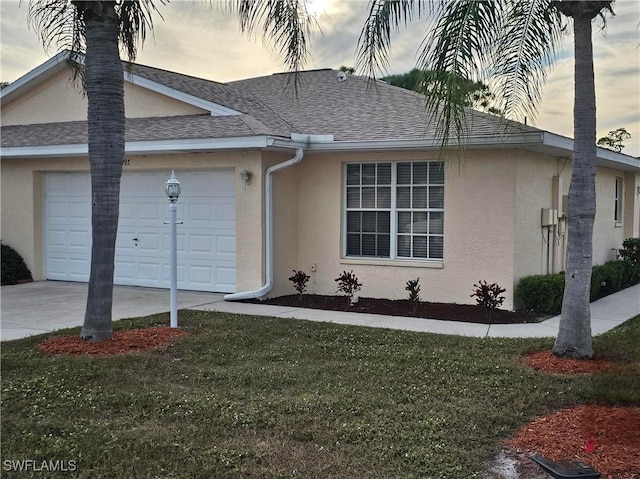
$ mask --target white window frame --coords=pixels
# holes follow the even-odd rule
[[[620,226],[623,222],[623,199],[624,183],[622,177],[615,177],[614,202],[614,221],[616,225]]]
[[[445,208],[444,197],[442,208],[398,208],[397,203],[397,165],[401,163],[429,163],[440,164],[444,168],[443,162],[438,160],[395,160],[393,161],[369,161],[347,162],[343,164],[343,181],[342,190],[343,198],[342,215],[342,258],[353,260],[400,261],[431,263],[444,263],[444,237]],[[435,212],[442,213],[443,217],[442,235],[431,233],[427,230],[426,236],[437,236],[442,237],[442,257],[430,259],[427,247],[427,257],[398,256],[398,236],[405,234],[398,232],[398,213],[407,211],[416,212]],[[391,208],[349,208],[347,201],[347,166],[356,164],[362,165],[375,164],[391,164]],[[357,255],[347,255],[347,239],[348,235],[347,216],[349,211],[388,211],[390,215],[390,237],[389,256]],[[443,185],[435,184],[446,189],[446,176],[443,171]],[[434,184],[429,183],[424,186],[433,186]],[[419,234],[412,234],[412,236],[422,236]],[[376,177],[375,185],[379,185]],[[411,186],[415,186],[412,182]]]

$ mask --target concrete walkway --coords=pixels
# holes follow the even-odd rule
[[[224,302],[222,294],[178,291],[178,309],[187,309],[224,312],[262,316],[269,316],[363,326],[476,337],[556,337],[558,330],[559,316],[535,324],[489,325],[450,321],[340,312],[232,302]],[[83,320],[87,289],[87,284],[51,281],[42,281],[12,286],[2,286],[0,290],[0,338],[4,341],[81,325]],[[640,284],[594,302],[591,306],[593,335],[601,334],[640,314]],[[169,311],[169,291],[149,288],[116,286],[114,290],[113,320],[142,316]]]

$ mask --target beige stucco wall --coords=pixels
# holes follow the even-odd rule
[[[138,156],[126,156],[129,161],[125,171],[170,171],[175,168],[178,178],[180,171],[190,171],[233,168],[237,171],[235,177],[237,233],[237,291],[259,288],[262,284],[262,266],[263,260],[262,237],[263,224],[262,209],[262,155],[258,150],[232,153]],[[37,159],[5,159],[0,162],[1,190],[1,237],[3,242],[12,246],[23,256],[35,279],[43,279],[43,247],[42,243],[43,203],[42,175],[48,172],[88,171],[88,160],[83,158]],[[251,184],[245,189],[238,173],[244,169],[251,171],[254,176]]]
[[[445,177],[445,257],[443,262],[397,261],[342,258],[343,166],[345,162],[434,159],[422,153],[386,154],[307,155],[300,164],[290,169],[288,178],[281,178],[282,182],[288,181],[287,192],[276,203],[276,216],[283,211],[297,211],[297,269],[301,269],[311,276],[308,293],[334,294],[336,290],[335,278],[344,270],[353,270],[364,285],[359,295],[371,297],[405,298],[407,294],[404,288],[407,280],[420,277],[423,300],[474,303],[469,296],[474,283],[482,279],[508,286],[513,283],[514,224],[515,165],[505,153],[473,152],[461,165],[455,159],[446,166]],[[289,280],[293,250],[286,249],[286,254],[277,250],[273,295],[294,293],[293,288]],[[288,244],[280,229],[276,228],[276,245]],[[290,221],[287,227],[288,235],[293,225]],[[316,265],[317,271],[311,273],[311,265]]]
[[[81,94],[76,83],[70,81],[69,71],[62,71],[11,102],[2,105],[1,124],[6,125],[31,124],[57,122],[80,121],[86,120],[87,112],[87,98]],[[127,118],[146,117],[156,117],[197,114],[206,113],[204,110],[125,81],[125,101]]]

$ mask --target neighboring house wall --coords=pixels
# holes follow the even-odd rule
[[[262,239],[263,224],[262,209],[263,198],[261,169],[262,163],[262,153],[255,151],[232,153],[177,155],[128,156],[129,163],[125,171],[167,171],[167,180],[171,170],[175,169],[179,181],[181,171],[190,171],[235,168],[236,213],[237,221],[236,239],[237,243],[237,291],[261,287],[263,258]],[[12,246],[22,255],[36,280],[43,279],[43,207],[44,199],[42,179],[47,172],[67,172],[88,171],[87,158],[33,159],[2,159],[1,163],[2,237],[3,242]],[[255,175],[250,186],[245,189],[238,173],[246,168]],[[178,214],[180,217],[180,204],[178,200]]]
[[[86,96],[82,95],[77,84],[71,81],[68,71],[62,71],[8,104],[2,104],[2,125],[12,125],[78,121],[85,121],[87,117],[87,103]],[[193,106],[125,81],[125,101],[127,118],[174,116],[207,113],[204,109]]]
[[[68,70],[64,70],[31,89],[8,104],[2,103],[2,125],[12,125],[78,121],[87,120],[87,101],[85,96],[81,94],[78,84],[71,81]]]

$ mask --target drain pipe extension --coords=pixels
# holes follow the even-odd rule
[[[224,301],[230,301],[259,298],[267,294],[273,288],[273,209],[272,174],[280,170],[292,166],[298,163],[303,159],[304,153],[303,148],[297,148],[295,156],[289,160],[275,165],[266,170],[265,187],[265,197],[266,201],[265,210],[266,231],[265,246],[265,269],[266,283],[259,289],[251,291],[229,294],[224,296]]]

